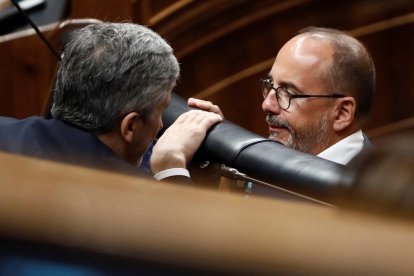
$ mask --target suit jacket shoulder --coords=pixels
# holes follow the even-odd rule
[[[140,173],[138,169],[120,158],[108,147],[99,140],[95,135],[72,126],[56,119],[49,119],[35,116],[20,120],[4,117],[0,117],[0,150],[20,154],[52,160],[78,165],[135,174]]]
[[[365,161],[366,155],[367,157],[370,153],[371,152],[375,150],[375,148],[374,146],[366,135],[366,134],[362,133],[364,138],[362,150],[347,163],[346,166],[350,168],[355,170],[359,168]]]

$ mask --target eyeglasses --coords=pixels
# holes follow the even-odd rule
[[[275,94],[277,101],[279,105],[283,110],[287,110],[290,106],[291,102],[292,99],[299,98],[309,98],[313,97],[326,98],[341,98],[346,96],[344,95],[337,94],[317,95],[298,95],[294,94],[284,87],[280,87],[275,88],[271,79],[267,78],[264,78],[260,80],[261,84],[261,88],[264,99],[266,99],[272,89],[275,90]]]

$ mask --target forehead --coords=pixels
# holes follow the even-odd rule
[[[333,49],[328,39],[316,37],[312,37],[308,35],[298,35],[287,42],[280,50],[273,65],[269,75],[273,78],[274,82],[279,83],[285,82],[288,83],[292,83],[298,86],[306,85],[301,88],[309,90],[308,86],[321,85],[321,77],[331,63],[333,56]]]

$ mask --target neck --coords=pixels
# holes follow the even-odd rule
[[[112,150],[116,155],[125,160],[126,160],[126,150],[122,142],[118,141],[121,139],[112,131],[107,133],[97,135],[97,138],[104,144]]]
[[[333,145],[361,129],[359,124],[353,124],[347,128],[340,131],[336,132],[331,136],[332,138],[327,142],[325,146],[319,148],[312,153],[312,154],[317,155]]]
[[[345,138],[361,129],[361,128],[360,124],[356,123],[353,124],[343,130],[338,132],[337,135],[339,137],[338,141],[339,141]]]

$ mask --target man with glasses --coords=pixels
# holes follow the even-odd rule
[[[361,130],[361,125],[369,113],[373,99],[375,83],[375,70],[373,62],[369,54],[365,48],[359,41],[345,33],[334,29],[310,27],[303,30],[284,45],[279,52],[271,69],[267,76],[261,80],[261,88],[264,99],[262,108],[266,114],[270,138],[291,148],[314,155],[342,164],[347,164],[352,159],[364,148],[373,147]],[[194,106],[203,105],[193,99],[189,103]],[[203,103],[204,109],[209,110],[208,103]]]
[[[369,113],[373,99],[375,83],[375,70],[373,62],[368,52],[359,41],[343,32],[331,29],[311,27],[303,30],[296,36],[290,40],[281,48],[267,77],[261,80],[262,91],[264,98],[262,107],[266,114],[266,121],[269,126],[270,138],[294,149],[307,153],[313,154],[338,163],[346,164],[365,147],[370,147],[370,143],[361,130],[361,124]]]

